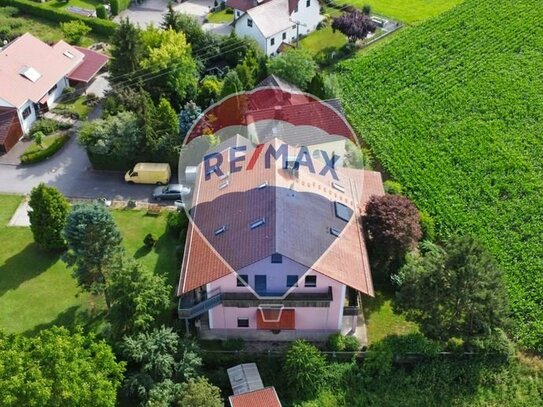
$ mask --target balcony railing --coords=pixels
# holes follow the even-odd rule
[[[259,298],[250,292],[221,292],[217,290],[198,300],[191,294],[180,297],[178,308],[178,316],[182,319],[189,319],[194,318],[221,304],[225,307],[256,307],[263,304],[268,305],[275,304],[282,305],[286,307],[329,307],[333,300],[332,287],[329,287],[325,290],[306,292],[295,292],[290,294],[283,299],[278,297],[282,294],[276,293],[276,297],[267,295]]]

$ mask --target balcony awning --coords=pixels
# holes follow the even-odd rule
[[[259,308],[257,311],[257,329],[262,330],[295,330],[295,309],[263,308]]]

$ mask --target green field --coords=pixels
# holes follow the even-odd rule
[[[401,182],[420,209],[428,210],[437,220],[441,237],[455,230],[475,235],[493,252],[505,272],[514,322],[511,332],[523,346],[543,350],[543,171],[541,164],[543,153],[543,21],[537,0],[483,2],[476,0],[468,0],[453,10],[412,29],[387,44],[342,64],[340,78],[344,105],[350,121],[392,177]],[[501,25],[507,20],[507,31]]]
[[[56,324],[72,326],[78,324],[97,329],[103,320],[105,304],[101,298],[80,292],[70,272],[57,254],[49,254],[39,249],[34,243],[30,229],[25,227],[7,227],[6,225],[22,198],[18,196],[0,195],[0,238],[2,242],[0,249],[0,328],[10,332],[34,333],[38,330]],[[133,256],[143,263],[148,269],[167,276],[172,285],[177,281],[178,273],[175,255],[176,242],[165,230],[165,214],[156,217],[146,216],[144,211],[124,210],[117,210],[112,213],[123,235],[123,242],[128,254]],[[151,250],[144,248],[143,239],[147,233],[152,233],[158,240],[156,247]]]
[[[370,5],[373,13],[384,16],[409,24],[416,24],[442,13],[461,3],[464,0],[351,0],[337,0],[338,4],[352,5],[360,9],[365,5]]]

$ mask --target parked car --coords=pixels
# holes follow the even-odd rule
[[[163,200],[180,200],[182,196],[189,194],[192,190],[190,188],[181,184],[170,184],[164,187],[156,187],[153,193],[153,198],[158,201]]]
[[[125,174],[125,181],[129,183],[137,183],[150,184],[165,185],[170,181],[171,173],[171,169],[168,163],[139,163],[134,166],[134,168]]]

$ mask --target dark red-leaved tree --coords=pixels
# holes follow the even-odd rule
[[[366,206],[366,212],[362,222],[367,235],[370,252],[370,259],[375,272],[381,272],[386,276],[393,274],[402,263],[406,253],[415,248],[422,235],[419,212],[410,200],[403,196],[386,195],[371,197]]]
[[[369,33],[375,31],[377,27],[376,25],[369,16],[362,13],[358,10],[355,10],[351,12],[343,14],[341,16],[333,18],[332,27],[333,31],[337,30],[346,35],[350,42],[354,42],[357,40],[366,38]]]

